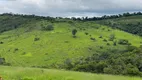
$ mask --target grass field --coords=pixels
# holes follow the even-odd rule
[[[96,53],[103,53],[105,54],[110,52],[108,51],[114,51],[112,55],[114,54],[117,49],[117,53],[123,55],[120,57],[127,56],[125,55],[121,52],[125,52],[128,45],[122,45],[118,44],[114,45],[114,42],[118,42],[121,39],[125,39],[129,41],[132,45],[133,46],[138,47],[142,45],[142,37],[125,32],[117,29],[113,29],[110,27],[98,24],[96,22],[92,21],[85,21],[87,22],[80,21],[76,21],[54,22],[50,22],[46,20],[37,20],[35,19],[23,22],[21,17],[18,22],[20,23],[16,24],[18,19],[14,19],[15,21],[9,19],[9,17],[5,19],[5,17],[1,16],[0,18],[2,22],[3,27],[2,25],[3,30],[8,29],[0,34],[0,58],[4,58],[5,59],[5,63],[9,63],[9,67],[4,66],[0,66],[0,76],[1,76],[6,80],[141,80],[141,78],[133,77],[115,76],[111,75],[93,74],[89,73],[77,72],[61,70],[59,69],[65,69],[65,61],[68,60],[73,64],[79,60],[82,60],[87,58],[91,56]],[[54,29],[54,30],[50,31],[42,30],[43,26],[47,26],[49,25],[53,25]],[[77,33],[75,38],[73,37],[72,32],[73,29],[77,29]],[[13,24],[20,25],[22,21],[22,25],[18,26],[18,28],[11,29],[11,25],[12,25],[16,26]],[[126,52],[131,59],[133,59],[132,62],[135,63],[133,58],[129,56],[130,54],[132,55],[133,53]],[[111,35],[115,36],[114,40],[112,41],[109,40]],[[108,55],[103,55],[100,59],[104,60],[102,59]],[[3,20],[8,20],[9,24],[5,21]],[[118,56],[114,56],[115,59]],[[118,59],[118,64],[120,60]],[[133,66],[132,68],[132,73],[133,71]],[[135,69],[139,71],[137,68]],[[6,25],[4,24],[7,23]],[[8,28],[3,28],[6,27]],[[140,55],[135,55],[138,56]],[[131,65],[130,68],[131,70]],[[47,69],[42,69],[45,68]],[[60,70],[55,70],[58,69]],[[115,70],[117,69],[112,69]]]
[[[9,63],[13,66],[24,66],[22,67],[29,66],[38,66],[40,67],[45,66],[49,68],[56,68],[60,67],[60,64],[63,64],[66,59],[70,59],[73,61],[78,60],[76,59],[84,58],[91,55],[95,52],[100,51],[107,51],[109,49],[124,49],[124,46],[120,45],[114,46],[112,41],[105,42],[103,41],[104,39],[108,40],[110,35],[114,34],[116,38],[115,41],[117,41],[120,39],[127,39],[133,45],[139,47],[141,44],[142,38],[138,36],[133,35],[119,30],[115,30],[110,28],[106,26],[99,25],[94,22],[83,22],[85,23],[80,22],[66,23],[68,22],[60,23],[53,23],[54,29],[53,31],[42,31],[40,30],[41,26],[39,25],[43,24],[46,25],[50,24],[49,22],[45,21],[40,21],[35,24],[30,22],[29,24],[22,25],[23,27],[5,32],[0,35],[0,41],[4,42],[4,44],[0,44],[0,56],[5,58],[7,63]],[[73,38],[71,32],[75,27],[78,31],[76,35],[77,37],[78,38]],[[41,39],[37,41],[34,41],[35,37]],[[100,50],[100,46],[104,47],[104,49]],[[95,38],[96,40],[94,41],[89,38]],[[89,33],[87,34],[89,35],[85,35],[85,32]],[[107,43],[111,44],[108,47]],[[99,38],[101,36],[104,38]]]
[[[5,58],[7,62],[14,66],[20,66],[18,65],[25,66],[49,66],[55,64],[62,64],[62,62],[68,58],[75,60],[81,57],[85,57],[90,55],[96,51],[98,50],[99,46],[102,46],[106,48],[102,50],[107,50],[107,48],[120,48],[120,46],[121,46],[123,50],[123,46],[119,45],[114,47],[112,44],[113,43],[112,41],[107,42],[111,44],[110,46],[105,45],[108,44],[102,40],[105,39],[107,39],[108,40],[110,35],[113,34],[116,36],[116,40],[121,39],[128,39],[132,45],[136,46],[140,46],[140,41],[141,43],[142,38],[131,34],[126,33],[122,31],[116,30],[114,30],[105,26],[101,26],[91,22],[85,23],[84,24],[77,22],[79,23],[74,23],[74,25],[82,28],[86,30],[81,30],[78,28],[77,38],[73,38],[71,32],[72,29],[76,27],[72,27],[71,24],[65,23],[55,23],[53,24],[55,28],[53,31],[44,31],[36,30],[36,29],[29,32],[25,32],[26,28],[21,28],[14,30],[9,31],[4,33],[0,35],[0,41],[2,41],[5,43],[0,45],[0,56]],[[34,38],[40,38],[40,40],[38,41],[34,41]],[[90,40],[91,37],[96,39],[96,41],[94,41]],[[85,31],[89,33],[89,35],[85,35]],[[37,26],[42,23],[40,22],[35,25],[36,26]],[[103,36],[103,38],[99,38],[99,36]],[[92,48],[92,50],[87,49],[89,48]],[[100,27],[97,29],[98,25]],[[110,31],[107,30],[109,29]]]
[[[0,66],[0,76],[5,80],[141,80],[141,78],[133,77],[116,76],[110,75],[94,74],[89,73],[77,72],[70,71],[58,70],[47,69],[35,68],[30,68],[14,67],[8,67]]]

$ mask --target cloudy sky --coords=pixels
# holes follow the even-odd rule
[[[95,16],[100,16],[104,15],[117,14],[125,12],[133,12],[142,11],[142,0],[0,0],[0,13],[4,13],[8,12],[24,14],[33,14],[45,16],[54,16],[52,17],[58,16],[67,17],[76,16],[74,17],[83,16],[90,16],[88,17]]]

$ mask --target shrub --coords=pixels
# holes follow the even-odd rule
[[[19,50],[20,49],[16,48],[14,50],[15,52]]]
[[[107,45],[110,45],[110,43],[107,43]]]
[[[101,36],[100,34],[99,38],[103,38],[102,34]]]
[[[34,38],[34,41],[39,41],[41,39],[39,38]]]
[[[107,40],[105,39],[102,41],[107,42]]]
[[[111,31],[109,28],[108,31]]]
[[[100,49],[103,49],[103,46],[100,46]]]
[[[5,43],[1,41],[0,44],[1,44]]]
[[[85,32],[86,35],[90,34],[86,32]]]
[[[76,37],[77,30],[75,29],[73,29],[72,32],[73,37]]]
[[[94,41],[97,39],[93,38],[89,38]]]
[[[109,41],[113,41],[115,39],[115,35],[113,34],[111,34],[109,38]]]
[[[102,30],[105,30],[105,28],[102,28]]]
[[[0,58],[0,65],[5,63],[5,58]]]
[[[65,68],[69,70],[73,68],[73,65],[71,59],[67,59],[64,61],[65,67]]]
[[[113,45],[116,46],[117,44],[116,40],[115,42],[114,40]]]
[[[87,29],[82,29],[85,31]]]
[[[65,43],[69,43],[69,41],[64,41]]]
[[[129,41],[125,39],[120,39],[118,42],[118,44],[125,45],[131,45],[131,43],[129,43]]]
[[[54,30],[54,29],[53,25],[49,25],[47,26],[42,26],[42,30],[49,31]]]
[[[137,50],[137,47],[133,46],[127,46],[127,51],[129,52],[133,52],[131,51]]]
[[[140,73],[137,67],[133,66],[132,64],[128,64],[127,67],[126,71],[127,69],[127,74],[129,75],[136,76],[134,75],[139,75]]]

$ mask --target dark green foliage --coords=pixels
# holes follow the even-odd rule
[[[117,44],[116,40],[115,42],[114,40],[113,45],[116,46]]]
[[[14,51],[15,52],[19,50],[18,48],[15,48]]]
[[[90,34],[86,32],[85,32],[86,35]]]
[[[55,30],[54,29],[53,25],[48,25],[46,26],[42,26],[42,30],[49,31]]]
[[[127,70],[128,75],[132,75],[133,76],[141,74],[140,73],[139,69],[135,66],[131,64],[128,64],[127,67],[126,72]]]
[[[5,62],[5,58],[0,58],[0,65],[4,64]]]
[[[102,34],[101,36],[100,34],[99,38],[103,38]]]
[[[102,41],[107,42],[107,40],[105,39]]]
[[[111,31],[109,28],[108,31]]]
[[[97,39],[93,38],[89,38],[94,41]]]
[[[128,40],[124,39],[119,39],[118,44],[125,45],[131,45]]]
[[[103,46],[100,46],[100,49],[103,49]]]
[[[142,15],[142,13],[141,12],[133,13],[127,13],[129,12],[117,15],[111,15],[109,16],[105,15],[101,17],[97,17],[87,18],[83,18],[83,21],[95,21],[104,20],[113,19],[126,17],[133,16]],[[82,20],[80,19],[76,19],[76,18],[73,20]]]
[[[131,51],[137,50],[137,47],[133,46],[127,46],[127,51],[133,52]]]
[[[76,29],[75,29],[72,30],[72,34],[75,38],[77,31]]]
[[[107,43],[107,45],[110,45],[110,43]]]
[[[4,18],[1,18],[0,21],[0,26],[1,24],[0,29],[0,33],[11,30],[21,27],[21,25],[28,23],[30,20],[31,19],[24,18],[21,16],[7,15],[3,15]],[[1,15],[0,14],[0,16],[1,16]]]
[[[65,43],[69,43],[69,41],[64,41]]]
[[[39,41],[41,39],[39,38],[34,38],[34,41]]]
[[[0,44],[1,44],[5,43],[1,41]]]
[[[66,59],[64,63],[65,64],[65,68],[70,70],[71,68],[72,70],[73,66],[71,59]]]
[[[141,58],[142,58],[140,55],[142,55],[142,50],[139,49],[141,48],[139,48],[132,46],[126,46],[128,47],[124,50],[110,50],[107,52],[94,53],[93,55],[88,57],[85,59],[81,59],[78,61],[76,61],[75,66],[74,64],[72,70],[79,71],[89,72],[96,73],[102,73],[118,75],[125,75],[138,76],[142,76],[142,62]],[[136,54],[137,50],[140,50],[139,52],[139,54]]]
[[[115,39],[115,35],[113,34],[112,33],[109,37],[109,41],[113,41]]]

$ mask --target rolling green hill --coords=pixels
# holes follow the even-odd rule
[[[127,32],[137,35],[142,36],[142,22],[141,24],[142,20],[142,15],[135,15],[133,16],[129,16],[117,18],[111,19],[109,19],[98,21],[98,23],[103,24],[109,26],[113,28],[116,28],[124,31]]]
[[[58,70],[47,69],[33,68],[29,68],[13,67],[6,67],[0,66],[0,76],[5,80],[115,80],[113,79],[118,80],[141,80],[141,78],[133,77],[116,76],[108,75],[96,74],[86,73],[74,72],[70,71]]]
[[[0,36],[0,41],[4,42],[0,46],[1,48],[0,52],[1,57],[5,58],[7,62],[14,66],[42,66],[48,66],[56,64],[62,64],[65,60],[69,58],[73,60],[75,60],[79,58],[81,58],[92,55],[94,52],[101,51],[100,46],[104,47],[104,51],[111,48],[116,49],[124,49],[124,46],[122,45],[113,46],[113,41],[103,42],[104,39],[108,40],[110,36],[110,35],[114,34],[116,36],[116,40],[123,39],[127,39],[133,45],[139,47],[142,39],[141,37],[129,34],[125,32],[117,30],[114,30],[108,27],[104,26],[97,25],[96,23],[92,22],[83,23],[75,22],[73,26],[73,24],[65,23],[53,23],[54,27],[54,31],[42,31],[37,29],[40,28],[40,24],[43,22],[48,25],[48,21],[38,21],[40,22],[27,24],[20,28],[2,33]],[[71,32],[72,28],[76,28],[78,29],[77,38],[73,38]],[[26,31],[33,25],[34,25],[34,28],[29,32]],[[76,27],[81,27],[86,30],[81,30]],[[35,37],[40,39],[38,41],[34,41]],[[90,39],[90,38],[94,38],[96,39],[95,41]],[[107,43],[111,44],[108,47]],[[85,33],[86,31],[88,34],[87,36]],[[101,36],[104,38],[99,38]]]
[[[0,65],[14,66],[25,67],[32,67],[58,69],[67,69],[71,70],[88,72],[97,73],[102,73],[122,75],[127,75],[142,76],[142,60],[140,60],[142,52],[141,49],[142,41],[142,37],[122,31],[121,30],[112,28],[108,26],[104,26],[103,24],[98,24],[98,22],[94,21],[74,21],[70,19],[58,19],[47,17],[30,16],[10,15],[1,15],[0,18],[0,29],[1,27],[0,34]],[[77,31],[76,35],[74,36],[73,37],[72,32],[75,28]]]

